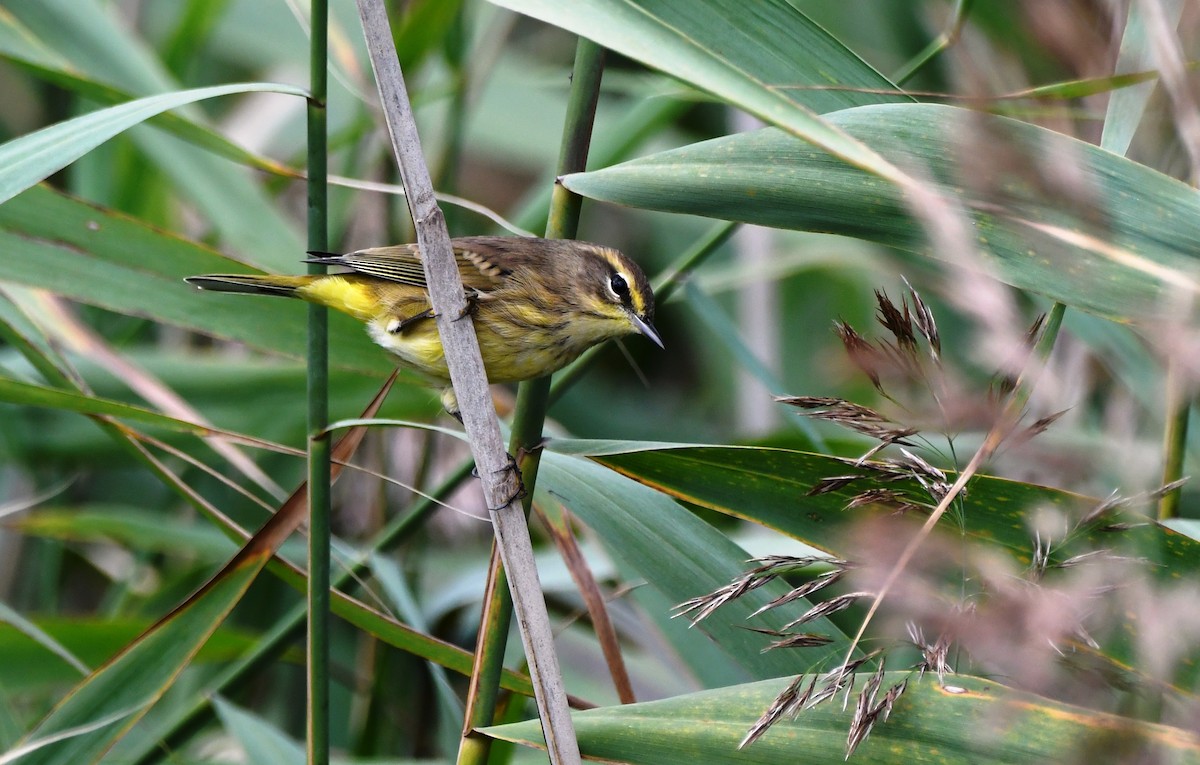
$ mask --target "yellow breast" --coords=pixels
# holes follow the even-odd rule
[[[578,357],[583,348],[565,347],[561,337],[545,331],[525,331],[517,338],[503,336],[492,329],[486,322],[476,321],[475,325],[485,368],[489,381],[495,383],[520,381],[539,377],[558,370]],[[386,315],[368,322],[369,334],[375,342],[397,356],[409,366],[429,377],[444,382],[449,382],[449,373],[434,320],[422,321],[396,333],[387,331],[393,319]]]

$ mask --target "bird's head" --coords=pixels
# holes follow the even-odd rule
[[[665,347],[653,323],[655,305],[653,292],[645,275],[638,265],[615,249],[578,242],[583,248],[578,277],[580,281],[581,309],[588,318],[626,330],[615,334],[640,333],[660,347]]]

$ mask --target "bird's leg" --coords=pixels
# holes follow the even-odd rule
[[[494,510],[502,509],[527,496],[527,492],[521,476],[521,472],[517,461],[512,455],[506,453],[506,464],[494,472],[499,474],[510,472],[514,475],[517,485],[516,489],[506,500],[502,502],[499,508],[490,508]],[[478,478],[479,475],[477,466],[471,469],[471,476]]]
[[[458,321],[468,317],[474,318],[476,314],[481,293],[477,290],[471,289],[466,291],[465,298],[466,302],[464,308],[457,317],[453,321]]]
[[[520,465],[528,455],[541,451],[549,440],[544,437],[529,447],[522,446],[518,448],[516,457],[510,454],[506,454],[507,464],[497,472],[506,472],[510,471],[515,475],[517,486],[515,493],[506,501],[505,506],[525,497],[527,493]]]
[[[404,332],[407,328],[420,321],[437,317],[436,314],[431,308],[406,318],[393,318],[386,327],[387,332],[394,335]]]
[[[527,496],[526,489],[522,478],[522,474],[517,459],[513,455],[506,453],[506,464],[495,472],[499,474],[508,473],[512,474],[516,483],[516,490],[504,502],[502,507],[507,507]]]

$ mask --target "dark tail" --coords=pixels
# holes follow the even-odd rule
[[[243,275],[221,275],[215,274],[187,277],[185,281],[200,289],[220,292],[295,297],[297,289],[307,283],[312,278],[303,276]]]

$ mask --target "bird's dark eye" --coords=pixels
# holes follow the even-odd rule
[[[627,302],[630,296],[629,286],[624,276],[619,273],[614,273],[610,279],[609,286],[614,296],[618,298],[621,302]]]

